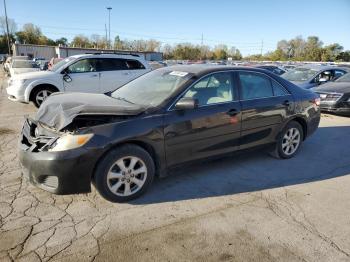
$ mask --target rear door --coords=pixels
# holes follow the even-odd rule
[[[98,65],[97,67],[99,72],[100,80],[100,85],[101,93],[105,93],[116,89],[121,86],[125,83],[129,81],[129,76],[125,74],[127,67],[124,59],[114,58],[102,58],[98,59]]]
[[[63,79],[62,79],[64,87],[66,92],[79,92],[96,93],[100,93],[99,78],[99,74],[96,68],[96,59],[89,58],[91,59],[82,59],[68,66],[65,70],[69,77],[62,75]]]
[[[182,97],[191,97],[197,99],[199,103],[199,107],[191,110],[177,110],[172,107],[167,113],[164,118],[165,125],[164,129],[166,153],[168,167],[174,165],[187,161],[233,151],[237,149],[240,135],[241,121],[240,104],[238,100],[238,92],[233,80],[233,74],[230,72],[221,72],[209,75],[203,78],[194,84],[184,93]]]
[[[126,59],[127,71],[130,77],[130,81],[132,79],[134,79],[150,71],[150,69],[146,69],[145,65],[143,64],[139,61],[135,59]]]
[[[291,94],[280,84],[275,80],[264,73],[245,71],[238,71],[238,75],[240,90],[241,107],[242,117],[242,128],[240,144],[240,149],[243,149],[276,141],[275,140],[276,136],[280,130],[282,124],[287,117],[292,114],[294,106],[294,100]]]
[[[100,84],[101,92],[105,93],[106,92],[112,91],[132,80],[143,74],[147,71],[143,65],[143,64],[136,60],[129,59],[115,58],[99,58],[98,69],[100,77]]]

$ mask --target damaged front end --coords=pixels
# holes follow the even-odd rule
[[[51,130],[47,127],[46,127],[41,123],[30,118],[26,118],[23,126],[22,133],[21,141],[20,142],[22,147],[25,151],[36,152],[48,151],[54,145],[57,140],[64,132],[58,132],[52,129]]]
[[[27,146],[26,150],[33,152],[52,151],[62,151],[76,148],[81,146],[88,142],[92,138],[93,134],[86,134],[86,130],[91,127],[92,127],[109,123],[122,121],[131,117],[128,116],[98,115],[78,115],[73,119],[71,123],[59,130],[44,124],[39,121],[29,118],[26,119],[23,127],[21,144]]]

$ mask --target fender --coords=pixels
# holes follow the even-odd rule
[[[39,85],[44,85],[46,84],[55,86],[59,91],[60,92],[64,92],[64,89],[63,80],[59,81],[55,79],[38,79],[33,81],[26,87],[24,95],[25,102],[29,103],[30,94],[35,87]]]

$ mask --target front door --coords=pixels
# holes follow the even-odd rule
[[[191,110],[176,110],[173,106],[164,117],[165,121],[164,133],[167,164],[171,166],[199,158],[207,157],[218,154],[233,151],[238,149],[238,143],[240,135],[241,121],[240,104],[238,100],[237,90],[234,84],[232,72],[221,72],[208,75],[197,82],[189,88],[182,97],[191,97],[198,100],[198,107]]]
[[[96,59],[82,59],[72,64],[65,69],[66,74],[62,75],[64,87],[66,92],[77,92],[96,93],[100,93],[100,75],[96,68]]]

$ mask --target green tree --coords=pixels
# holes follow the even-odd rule
[[[55,41],[56,46],[57,45],[66,46],[68,45],[68,42],[67,38],[63,37],[60,38]]]
[[[305,59],[309,61],[321,61],[322,47],[323,43],[321,42],[317,36],[309,36],[307,39],[307,41],[305,47]]]
[[[343,62],[350,62],[350,51],[343,51],[345,52],[341,52],[336,58],[336,60]]]
[[[23,25],[22,31],[20,31],[16,33],[17,39],[20,43],[31,44],[46,44],[47,39],[42,33],[40,28],[30,23]]]
[[[74,37],[71,43],[71,46],[74,47],[87,48],[91,48],[92,46],[88,38],[89,37],[87,37],[83,35],[78,35]]]
[[[343,47],[337,43],[335,43],[330,45],[329,45],[322,48],[321,53],[321,60],[324,61],[335,61],[340,53],[343,51]]]

